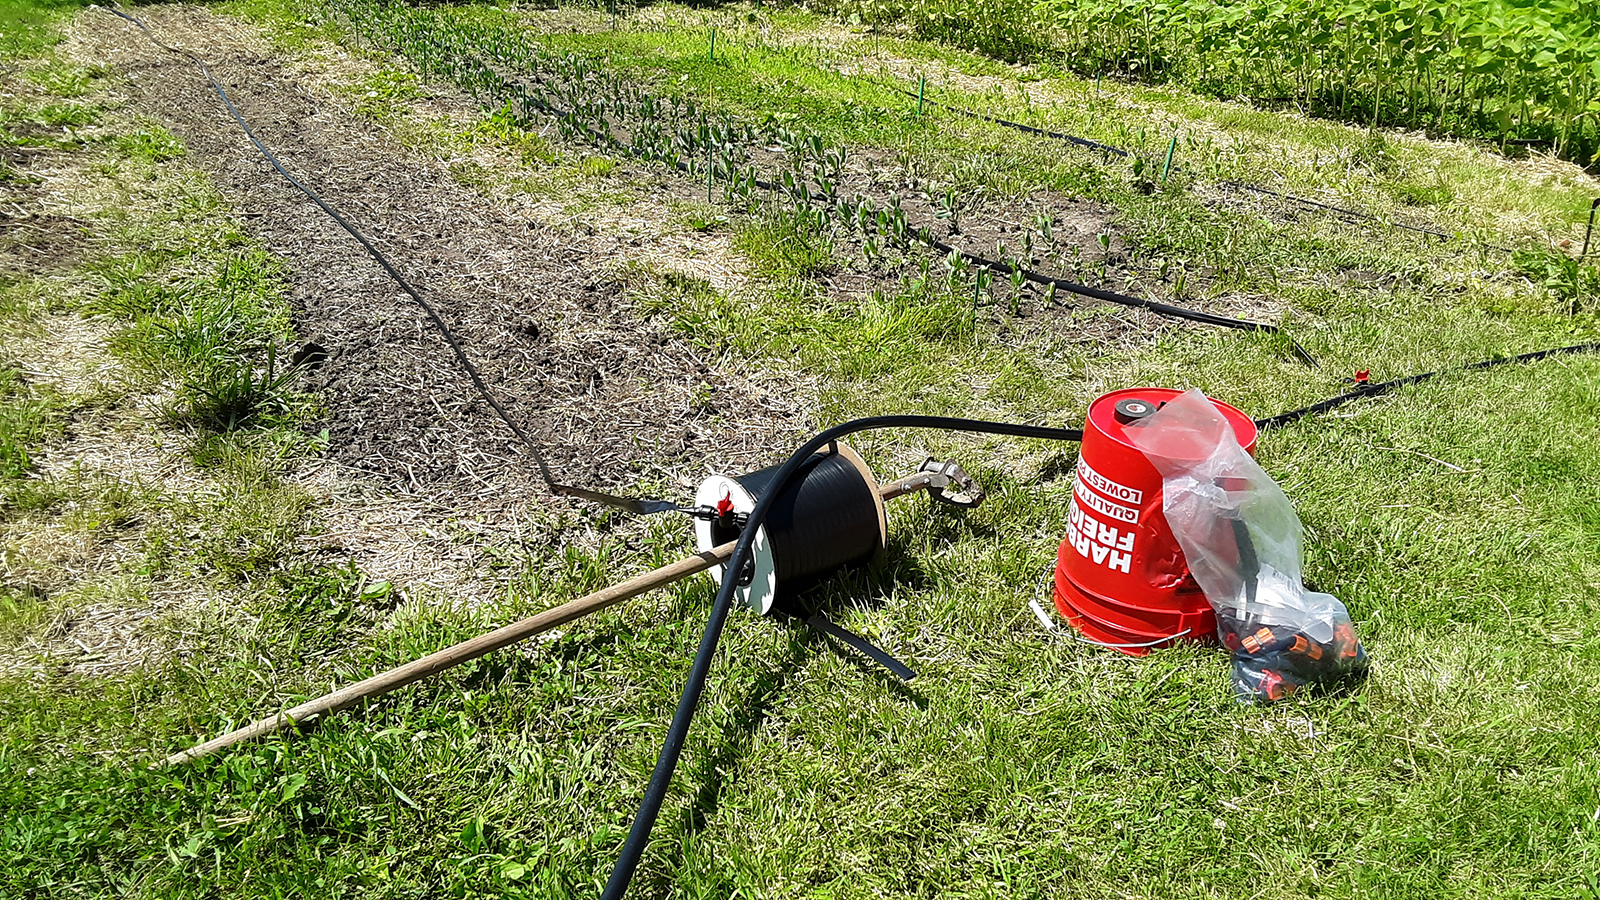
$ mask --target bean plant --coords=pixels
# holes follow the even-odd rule
[[[1549,147],[1558,154],[1590,164],[1600,159],[1600,17],[1592,0],[1269,0],[1042,0],[1066,58],[1085,70],[1122,73],[1149,80],[1179,81],[1216,94],[1298,103],[1309,113],[1376,125],[1391,125]]]

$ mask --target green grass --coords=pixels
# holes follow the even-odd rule
[[[59,41],[60,33],[56,26],[66,17],[86,5],[82,0],[15,0],[0,6],[0,59],[27,59],[39,56]]]
[[[1183,647],[1136,661],[1041,631],[1029,610],[1064,532],[1073,447],[905,432],[856,439],[880,475],[895,474],[929,454],[957,456],[990,490],[985,506],[964,514],[919,499],[893,505],[886,567],[842,576],[811,599],[921,672],[906,686],[779,622],[736,615],[634,894],[643,897],[1591,897],[1599,893],[1600,553],[1594,548],[1600,358],[1574,357],[1445,377],[1262,436],[1257,457],[1296,502],[1308,534],[1307,578],[1348,603],[1376,667],[1357,689],[1258,709],[1233,704],[1221,651]],[[129,551],[119,578],[40,597],[8,568],[0,598],[0,635],[17,647],[91,602],[180,582],[202,586],[210,602],[148,625],[149,662],[114,676],[0,677],[0,896],[594,896],[609,871],[687,670],[712,591],[696,578],[403,690],[325,723],[168,773],[145,772],[144,761],[681,555],[682,523],[532,508],[529,541],[493,548],[504,595],[473,607],[424,585],[377,585],[346,559],[299,550],[317,506],[258,444],[216,436],[205,443],[207,490],[178,496],[86,479],[39,486],[49,501],[5,509],[6,541],[25,528],[75,530]],[[1385,138],[1151,89],[1050,82],[1085,104],[1046,107],[973,89],[952,99],[1156,152],[1175,126],[1218,135],[1182,148],[1199,172],[1145,197],[1126,168],[958,119],[904,115],[906,101],[851,83],[794,54],[747,52],[731,40],[724,66],[697,68],[692,31],[637,32],[551,36],[637,72],[657,52],[662,80],[744,115],[780,114],[937,181],[1002,198],[1048,186],[1115,205],[1142,293],[1167,300],[1184,270],[1193,303],[1254,296],[1325,364],[1310,372],[1269,337],[1183,325],[1084,302],[1046,330],[994,298],[888,258],[869,268],[849,246],[785,221],[696,205],[684,216],[730,234],[753,283],[728,293],[660,265],[629,270],[630,300],[722,366],[804,376],[811,427],[869,413],[917,411],[1076,425],[1093,396],[1135,383],[1198,387],[1260,416],[1336,393],[1356,368],[1382,378],[1595,336],[1592,285],[1551,256],[1493,257],[1312,214],[1289,219],[1205,193],[1209,180],[1271,171],[1293,187],[1420,211],[1461,229],[1508,209],[1528,240],[1568,235],[1583,184],[1495,170],[1471,150]],[[103,214],[108,251],[79,276],[100,286],[86,308],[124,331],[125,359],[175,373],[219,344],[284,337],[277,269],[248,242],[215,194],[177,169],[136,215]],[[60,439],[56,402],[9,375],[0,394],[0,461]],[[593,153],[489,118],[460,139],[538,166],[579,165]],[[170,143],[144,124],[106,145],[108,171],[142,173]],[[883,40],[922,59],[1010,80],[1007,70],[939,47]],[[840,297],[823,280],[840,272],[876,274],[875,290]],[[408,109],[398,93],[380,112],[403,132]],[[317,30],[298,23],[285,32],[314,52]]]
[[[30,451],[59,430],[59,407],[47,396],[39,396],[27,386],[21,373],[14,369],[0,368],[0,480],[11,482],[24,476],[31,468]]]

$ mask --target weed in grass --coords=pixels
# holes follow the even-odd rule
[[[708,282],[676,271],[661,273],[636,267],[629,275],[636,306],[641,315],[648,316],[662,314],[668,316],[675,333],[700,347],[717,352],[724,350],[736,327],[736,313],[729,301]]]
[[[1573,315],[1600,311],[1600,270],[1557,250],[1547,249],[1522,251],[1514,255],[1514,261],[1521,271],[1546,291],[1561,311]]]
[[[1434,184],[1423,184],[1401,181],[1384,183],[1384,188],[1403,205],[1412,207],[1435,206],[1447,203],[1454,199],[1454,193],[1442,180],[1436,178]]]
[[[769,216],[741,226],[735,234],[734,245],[751,263],[757,273],[769,277],[810,279],[836,267],[830,239],[788,216]]]
[[[524,164],[553,164],[559,161],[559,154],[548,140],[519,126],[512,115],[509,104],[498,109],[468,129],[463,136],[466,140],[476,143],[492,142],[499,148],[518,154]]]
[[[144,541],[144,573],[197,574],[226,583],[246,583],[274,571],[278,563],[289,556],[300,533],[302,519],[311,501],[302,490],[278,483],[262,469],[260,458],[236,457],[234,470],[220,473],[218,496],[173,503],[164,522],[148,528]]]
[[[83,65],[71,64],[53,59],[48,63],[32,68],[26,73],[27,78],[55,97],[66,98],[82,97],[94,87],[96,82],[112,73],[109,68],[101,65]]]
[[[730,218],[721,208],[702,203],[686,203],[681,206],[682,220],[686,226],[695,231],[705,233],[725,228],[730,224]]]
[[[86,311],[131,320],[148,315],[168,313],[183,303],[183,290],[158,282],[156,274],[170,258],[170,254],[143,252],[110,257],[91,262],[85,268],[104,279],[106,286],[89,300]]]
[[[110,349],[148,383],[175,385],[175,415],[211,431],[230,431],[280,419],[293,407],[292,385],[299,371],[278,358],[278,346],[290,333],[280,298],[281,274],[275,261],[258,251],[223,257],[212,276],[175,287],[162,284],[139,256],[128,267],[111,269],[114,288],[100,302],[100,308],[134,314],[134,321],[113,338]]]
[[[79,0],[26,0],[0,5],[0,59],[14,60],[36,58],[45,53],[61,39],[60,24],[85,4]]]
[[[101,111],[89,104],[70,103],[47,103],[31,110],[25,114],[25,121],[52,128],[64,129],[95,124],[100,120]]]
[[[381,71],[364,77],[345,91],[354,102],[352,108],[357,115],[373,121],[383,121],[393,117],[395,105],[419,99],[422,95],[415,73],[401,71]]]
[[[115,145],[119,152],[131,159],[147,164],[157,164],[182,157],[186,151],[181,141],[164,129],[157,127],[151,127],[129,134],[119,135],[115,140]]]
[[[291,388],[300,371],[292,366],[278,364],[275,346],[267,345],[264,363],[255,359],[219,355],[191,370],[178,394],[182,418],[211,431],[227,432],[263,424],[277,424],[292,410]]]
[[[586,158],[578,164],[578,170],[581,175],[589,177],[602,177],[610,174],[616,167],[615,161],[607,157],[597,156],[592,156]]]

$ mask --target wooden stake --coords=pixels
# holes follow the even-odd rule
[[[736,542],[728,542],[546,611],[444,649],[255,722],[154,763],[151,768],[160,769],[209,756],[238,743],[262,737],[292,725],[305,724],[497,650],[707,569],[726,561],[731,556]]]
[[[444,649],[255,722],[150,764],[152,769],[161,769],[206,757],[239,743],[266,736],[293,725],[306,724],[554,628],[719,565],[732,556],[736,540],[679,560],[668,565]],[[880,486],[879,494],[886,501],[929,487],[929,476],[922,473]]]

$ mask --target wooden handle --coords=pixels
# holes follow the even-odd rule
[[[255,722],[175,754],[151,765],[158,769],[202,758],[238,743],[267,735],[290,725],[309,722],[497,650],[725,562],[731,556],[736,542],[728,542],[543,612],[444,649]]]
[[[736,540],[702,552],[439,651],[288,709],[167,757],[151,765],[156,770],[209,756],[240,742],[265,736],[295,724],[304,724],[476,658],[723,563],[732,555]],[[882,486],[879,490],[884,500],[893,499],[927,486],[911,477]]]

